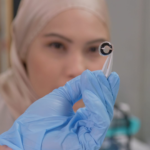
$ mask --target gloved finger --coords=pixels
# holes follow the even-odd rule
[[[111,73],[110,77],[107,79],[102,72],[97,74],[97,79],[101,87],[103,96],[104,96],[105,104],[111,120],[113,117],[113,107],[115,103],[116,97],[118,93],[120,82],[119,75],[118,77],[117,73]]]
[[[61,94],[63,94],[64,97],[65,95],[65,99],[67,99],[72,105],[73,106],[76,102],[82,98],[82,96],[80,86],[80,76],[77,76],[77,77],[69,81],[65,84],[65,86],[59,88],[59,89],[61,92],[62,93],[58,92]]]
[[[110,84],[110,88],[111,88],[114,99],[114,101],[117,97],[120,85],[120,79],[117,73],[114,72],[112,73],[111,74],[108,78],[109,84]]]
[[[105,104],[105,103],[102,91],[99,83],[97,79],[97,75],[100,73],[103,73],[100,71],[96,71],[92,72],[88,70],[87,70],[83,72],[80,78],[81,88],[81,90],[82,94],[84,90],[88,90],[93,92],[93,93],[99,97],[101,97],[103,103]],[[104,79],[102,78],[101,78],[102,80]],[[104,78],[106,78],[105,76]]]
[[[87,90],[91,91],[100,98],[100,99],[103,103],[107,109],[109,116],[111,120],[113,116],[113,109],[116,98],[116,97],[113,96],[114,93],[112,93],[112,87],[116,89],[115,91],[118,91],[119,89],[119,82],[116,82],[114,81],[119,81],[119,77],[116,73],[112,73],[112,74],[109,79],[112,79],[108,81],[104,74],[100,71],[91,72],[87,70],[81,76],[82,80],[81,81],[82,85],[83,85],[81,89],[83,92],[83,90]],[[116,83],[115,87],[113,87],[114,83],[114,82]],[[117,95],[116,92],[115,95]],[[112,82],[109,82],[110,81]]]
[[[101,82],[105,87],[106,85],[106,89],[107,87],[109,91],[110,90],[110,86],[108,80],[104,74],[101,70],[96,70],[98,71],[93,71],[94,76],[95,75],[97,79],[102,79],[97,81],[101,81]]]
[[[98,91],[99,97],[101,97],[101,99],[103,103],[107,109],[107,111],[111,120],[112,116],[113,118],[113,105],[114,107],[113,101],[114,103],[113,97],[111,92],[112,92],[111,90],[110,85],[106,77],[102,71],[94,71],[93,73],[96,77],[97,81],[99,84],[99,86],[101,90]]]
[[[103,103],[106,104],[108,100],[109,103],[109,101],[112,102],[113,97],[111,91],[110,85],[106,77],[102,71],[96,71],[94,72],[93,72],[96,77],[98,83],[101,90],[98,91],[99,96],[100,96]]]
[[[119,89],[120,83],[120,79],[117,73],[113,72],[113,74],[112,72],[108,79],[109,84],[110,84],[111,91],[112,97],[113,95],[112,101],[106,101],[107,103],[106,104],[106,108],[107,106],[108,110],[111,110],[107,112],[109,112],[110,119],[112,120],[113,116],[113,110],[111,109],[109,109],[111,105],[107,104],[110,102],[112,102],[113,107],[114,106],[117,96]],[[105,98],[107,96],[106,94]]]
[[[113,97],[114,96],[112,96],[110,87],[109,82],[108,82],[106,77],[105,76],[102,71],[99,71],[91,72],[89,70],[85,71],[81,76],[81,80],[82,78],[81,82],[82,88],[81,87],[82,92],[84,90],[88,90],[94,93],[103,103],[107,109],[108,112],[111,117],[113,114],[113,103],[112,105],[113,99],[112,101]],[[107,106],[109,107],[106,107]]]
[[[99,77],[95,72],[93,73],[87,70],[81,76],[81,87],[82,97],[86,107],[86,109],[81,109],[76,113],[80,113],[83,117],[86,122],[86,128],[85,132],[90,134],[92,138],[89,140],[91,141],[95,141],[95,146],[96,146],[103,141],[106,134],[106,132],[110,124],[111,119],[109,114],[111,111],[113,115],[113,107],[114,103],[112,102],[113,97],[111,93],[111,89],[108,81],[105,76],[101,74]],[[79,132],[80,134],[81,139],[80,143],[84,144],[85,146],[84,142],[86,138],[82,138],[83,132]],[[104,88],[107,96],[108,93],[108,101],[112,101],[111,102],[107,103],[106,102],[104,94]],[[93,143],[91,142],[92,144],[93,147]],[[107,106],[108,104],[109,106],[109,107]],[[83,125],[83,120],[82,123]]]
[[[65,84],[65,86],[61,87],[58,89],[59,91],[55,90],[53,90],[59,94],[57,95],[62,95],[66,99],[71,102],[72,106],[79,100],[82,98],[80,83],[80,81],[81,75],[71,80]],[[108,82],[106,77],[105,76],[102,71],[93,71],[95,72],[91,72],[97,77],[95,78],[93,78],[89,79],[91,80],[91,83],[93,79],[95,79],[97,84],[94,85],[95,89],[96,90],[98,95],[100,96],[101,95],[102,97],[103,93],[102,95],[101,90],[99,90],[99,84],[97,79],[96,79],[99,74],[101,74],[101,77],[100,77],[103,82],[103,83],[106,87],[110,89],[110,86]]]
[[[83,72],[80,79],[81,84],[81,88],[82,96],[83,96],[84,91],[89,91],[93,93],[103,104],[105,106],[106,103],[105,100],[102,89],[101,90],[101,86],[103,86],[103,85],[99,83],[96,76],[95,75],[96,73],[94,72],[93,74],[91,71],[87,70]],[[89,102],[88,104],[84,99],[83,97],[83,102],[84,100],[85,105],[87,108],[90,107],[92,106],[88,106]],[[92,104],[95,106],[92,108],[96,107],[95,105],[96,103],[93,98],[92,100],[91,98]],[[100,76],[101,79],[99,80],[103,80],[104,77],[102,76]],[[99,112],[100,114],[100,110],[98,110]]]
[[[83,100],[85,104],[87,112],[89,113],[87,114],[91,114],[85,117],[90,118],[91,121],[92,119],[94,123],[95,122],[97,124],[102,121],[105,120],[105,121],[107,120],[109,124],[110,121],[106,106],[103,103],[98,96],[93,93],[93,92],[88,90],[84,90],[82,94]],[[82,107],[81,110],[83,109],[84,110]]]
[[[79,121],[78,120],[78,125],[76,128],[78,129],[78,133],[79,141],[84,148],[85,146],[85,149],[95,149],[100,147],[105,137],[107,131],[110,124],[110,119],[105,106],[101,100],[100,101],[99,97],[92,92],[88,90],[84,90],[82,94],[83,94],[83,99],[86,106],[86,108],[82,108],[77,111],[77,115],[78,113],[83,119]]]

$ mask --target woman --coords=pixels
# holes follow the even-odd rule
[[[0,93],[1,97],[0,102],[1,103],[0,114],[1,124],[0,129],[0,133],[2,133],[10,128],[15,120],[35,101],[40,98],[51,92],[52,90],[64,85],[68,81],[81,74],[84,70],[88,69],[92,71],[97,70],[101,70],[106,58],[107,57],[100,56],[97,49],[100,43],[104,41],[109,41],[109,26],[107,13],[107,9],[105,5],[105,1],[101,0],[90,1],[84,0],[75,1],[66,0],[61,2],[46,0],[41,2],[36,0],[32,1],[28,0],[23,0],[20,7],[18,14],[13,23],[12,31],[13,37],[11,52],[11,57],[12,67],[0,77]],[[80,107],[84,106],[83,102],[80,102],[77,107],[76,110]]]
[[[97,70],[101,70],[106,58],[107,57],[100,56],[97,49],[101,42],[105,41],[109,41],[109,23],[105,1],[101,0],[88,1],[86,0],[72,0],[54,1],[46,0],[42,1],[38,0],[23,0],[21,3],[18,14],[13,23],[12,29],[13,39],[11,51],[11,57],[12,67],[0,77],[0,93],[1,97],[0,101],[1,105],[0,114],[1,123],[0,130],[0,134],[6,131],[11,127],[14,122],[33,102],[49,93],[58,87],[63,86],[66,82],[79,75],[85,70],[88,69],[92,71]],[[76,110],[79,108],[84,106],[84,104],[81,100],[74,108]]]
[[[23,0],[20,7],[18,14],[13,23],[13,39],[11,53],[12,68],[9,70],[0,77],[0,93],[1,97],[0,102],[0,116],[1,122],[0,129],[0,133],[2,133],[9,129],[17,118],[34,102],[38,99],[49,93],[54,89],[64,85],[68,81],[81,74],[84,70],[88,69],[92,71],[97,70],[101,70],[106,58],[99,55],[97,48],[101,42],[110,40],[109,29],[109,22],[106,5],[104,0],[78,0],[74,1],[72,0],[54,1],[46,0],[42,1],[38,0]],[[73,106],[75,111],[79,108],[84,106],[84,102],[80,101]]]

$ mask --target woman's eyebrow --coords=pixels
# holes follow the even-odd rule
[[[72,43],[73,43],[73,41],[67,38],[62,35],[55,33],[50,33],[46,34],[43,36],[47,37],[51,36],[60,38],[67,41],[67,42]]]
[[[106,39],[100,38],[101,39],[97,39],[92,41],[87,42],[86,45],[93,44],[93,43],[102,42],[100,43],[107,41]]]

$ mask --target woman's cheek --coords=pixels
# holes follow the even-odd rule
[[[87,61],[87,69],[91,70],[92,71],[98,70],[102,70],[104,64],[107,58],[108,57],[101,57],[98,59],[96,59],[92,61],[90,60]]]
[[[52,55],[48,55],[42,51],[38,51],[37,49],[36,53],[30,53],[30,54],[28,58],[27,63],[28,73],[29,79],[33,88],[39,97],[42,97],[50,92],[57,87],[59,80],[59,76],[61,69],[61,65],[62,65],[60,61],[58,60],[56,61]]]

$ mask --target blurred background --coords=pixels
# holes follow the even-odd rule
[[[123,1],[115,0],[105,0],[107,1],[110,14],[112,39],[112,42],[115,48],[114,63],[113,70],[117,72],[120,76],[121,80],[121,84],[120,91],[118,96],[117,101],[124,102],[129,104],[131,109],[131,113],[136,116],[141,120],[141,129],[137,136],[140,139],[145,142],[150,144],[150,95],[149,97],[150,91],[150,50],[149,46],[150,40],[150,0],[121,0]],[[0,71],[1,73],[9,67],[10,63],[9,56],[9,52],[11,40],[10,31],[11,33],[10,26],[13,19],[16,14],[18,6],[20,0],[0,0]]]

